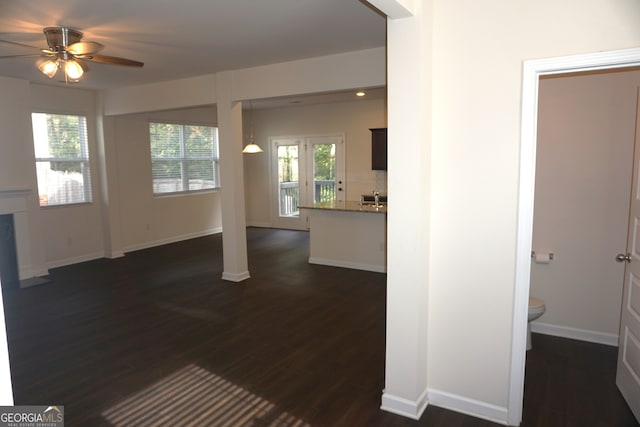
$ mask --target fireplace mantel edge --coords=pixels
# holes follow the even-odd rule
[[[0,197],[25,197],[32,193],[32,189],[28,188],[19,187],[16,187],[12,188],[0,188]]]

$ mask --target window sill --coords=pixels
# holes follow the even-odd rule
[[[166,193],[153,193],[154,198],[171,198],[184,197],[202,195],[217,193],[220,191],[220,188],[212,188],[214,189],[195,190],[178,192]]]
[[[93,202],[80,202],[76,203],[59,204],[45,205],[40,205],[39,208],[47,210],[51,209],[64,208],[71,208],[88,206],[93,205]]]

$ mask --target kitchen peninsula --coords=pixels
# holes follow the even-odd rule
[[[373,204],[363,204],[353,201],[345,201],[330,203],[318,203],[306,206],[300,206],[300,209],[309,209],[310,227],[310,252],[309,263],[380,272],[386,272],[386,219],[387,207],[383,205],[377,207]]]

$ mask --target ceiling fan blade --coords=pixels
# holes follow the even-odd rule
[[[108,64],[129,66],[138,67],[143,67],[144,63],[128,59],[117,57],[108,56],[100,55],[83,55],[78,57],[87,61],[89,61]]]
[[[5,40],[0,40],[0,43],[4,43],[27,48],[41,50],[41,49],[37,47],[24,44],[20,43],[13,42]]]
[[[75,55],[89,55],[101,51],[105,46],[97,42],[87,41],[81,41],[72,44],[67,47],[67,51]]]
[[[19,55],[6,55],[0,56],[0,59],[13,58],[18,58],[25,57],[23,58],[30,57],[38,57],[43,56],[40,54],[23,54]]]

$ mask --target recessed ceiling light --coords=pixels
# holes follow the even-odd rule
[[[356,96],[361,97],[365,96],[367,94],[363,91],[358,91],[357,93],[356,91]]]

